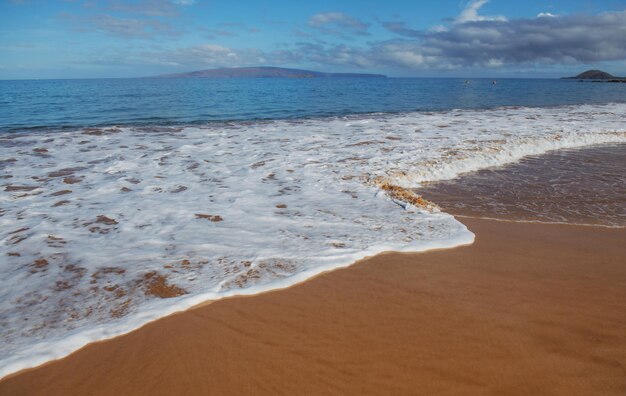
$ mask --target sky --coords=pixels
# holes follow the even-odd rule
[[[587,0],[465,0],[413,1],[327,0],[305,1],[268,0],[262,1],[240,0],[0,0],[0,79],[139,77],[220,67],[272,66],[302,68],[322,71],[382,73],[394,77],[555,77],[573,75],[591,68],[601,69],[615,75],[626,76],[626,0],[591,1]]]

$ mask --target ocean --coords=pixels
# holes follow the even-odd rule
[[[432,184],[463,179],[457,185],[484,191],[484,173],[520,165],[557,150],[599,147],[596,155],[622,159],[626,140],[626,85],[564,80],[530,80],[442,79],[332,79],[236,79],[229,80],[171,79],[0,81],[0,377],[66,355],[90,342],[126,333],[148,322],[206,301],[293,285],[315,275],[388,250],[412,252],[470,244],[475,236],[457,219],[442,208],[455,206],[443,199],[420,197]],[[576,164],[552,158],[544,166],[563,172],[538,181],[550,186],[563,177],[576,180]],[[502,183],[510,212],[517,216],[516,191],[530,191],[527,186]],[[608,209],[606,205],[587,205],[587,210],[573,220],[587,223]],[[602,225],[624,227],[621,206],[613,207]],[[474,215],[484,215],[485,207],[502,206],[487,199],[465,203]],[[568,207],[550,217],[530,216],[531,220],[568,221],[573,210]],[[601,184],[603,189],[621,194],[622,185]],[[536,208],[528,206],[521,209],[536,216]]]
[[[456,109],[483,109],[504,106],[523,106],[540,107],[579,104],[626,102],[626,89],[621,84],[579,82],[575,80],[541,79],[501,79],[494,85],[490,79],[368,78],[276,79],[190,79],[105,79],[83,80],[32,80],[0,81],[0,133],[41,128],[45,130],[94,126],[128,125],[200,125],[213,121],[292,119],[374,113],[396,113],[416,111],[438,111]]]

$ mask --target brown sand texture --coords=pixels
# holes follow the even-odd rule
[[[321,276],[291,288],[251,297],[226,299],[162,319],[124,336],[88,346],[64,359],[7,378],[0,382],[0,395],[436,395],[626,395],[626,229],[460,219],[478,236],[473,246],[414,254],[385,254]]]

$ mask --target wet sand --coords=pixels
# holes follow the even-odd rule
[[[67,395],[286,394],[309,395],[332,394],[371,394],[626,395],[626,230],[597,227],[517,223],[461,218],[478,237],[473,246],[415,254],[383,254],[348,268],[328,273],[291,288],[252,297],[227,299],[157,321],[127,335],[89,346],[57,362],[4,379],[0,384],[0,395]]]
[[[583,148],[553,151],[540,155],[529,156],[505,166],[488,168],[465,174],[452,180],[433,182],[419,189],[418,193],[441,207],[448,213],[473,217],[536,221],[547,223],[558,223],[621,226],[626,225],[626,144],[612,144],[591,146]]]

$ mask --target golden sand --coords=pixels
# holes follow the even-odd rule
[[[0,381],[0,395],[284,395],[409,394],[432,395],[626,395],[626,229],[535,224],[463,219],[477,236],[475,245],[417,254],[382,254],[348,268],[327,273],[294,287],[247,298],[232,298],[164,318],[127,335],[91,345],[63,359]]]

